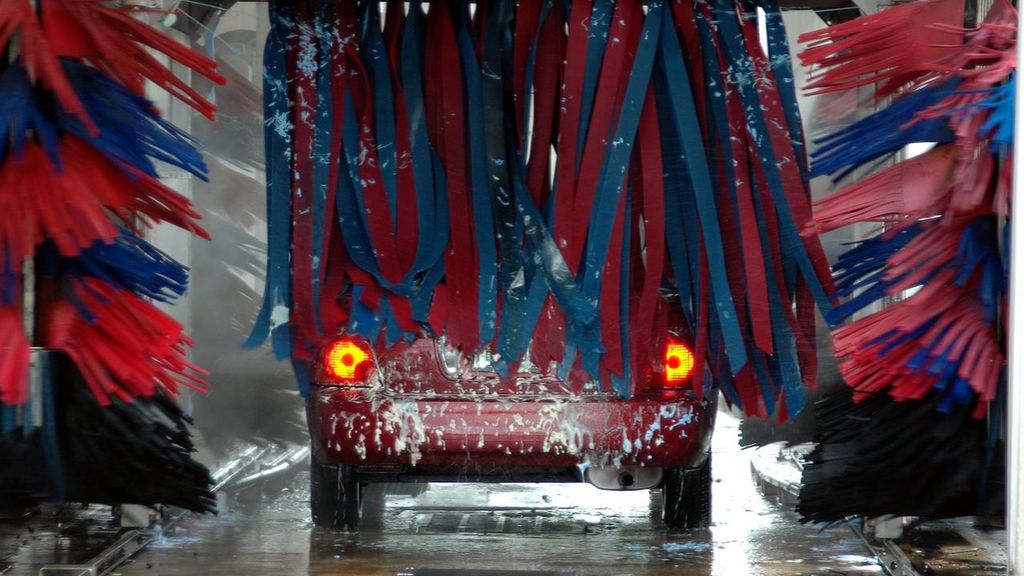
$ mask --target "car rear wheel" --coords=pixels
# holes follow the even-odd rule
[[[362,488],[355,476],[354,466],[321,463],[314,455],[311,459],[310,500],[312,518],[315,526],[335,529],[356,530],[360,520]]]
[[[662,519],[666,526],[672,529],[684,529],[688,530],[709,528],[711,520],[711,459],[710,455],[700,467],[693,469],[676,468],[666,469],[663,486],[663,500]]]

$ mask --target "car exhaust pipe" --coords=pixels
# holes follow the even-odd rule
[[[657,487],[661,482],[663,475],[662,468],[652,468],[637,466],[623,466],[621,467],[588,467],[583,475],[585,480],[598,488],[606,490],[639,490]]]

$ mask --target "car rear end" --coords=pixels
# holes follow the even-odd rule
[[[316,384],[307,405],[315,461],[352,491],[367,483],[421,481],[587,481],[604,489],[646,489],[673,483],[672,477],[705,466],[715,414],[714,394],[699,398],[692,385],[693,356],[688,338],[678,333],[664,334],[658,356],[634,385],[634,394],[625,399],[578,369],[559,376],[555,365],[543,369],[527,361],[504,377],[495,372],[492,360],[486,352],[468,358],[442,340],[425,336],[390,347],[374,347],[359,338],[343,336],[325,348],[316,370]]]
[[[349,372],[325,370],[308,406],[317,452],[327,461],[354,465],[367,474],[436,476],[481,479],[521,479],[532,475],[562,476],[580,467],[662,467],[694,465],[705,451],[714,414],[707,413],[707,405],[681,386],[648,386],[627,400],[589,380],[576,387],[553,375],[527,370],[505,379],[485,368],[485,361],[469,361],[440,341],[422,338],[377,354],[355,339],[343,339],[334,344],[338,355],[353,354],[348,348],[360,350],[355,357],[375,366],[365,375],[346,376]],[[342,356],[335,360],[344,367]]]

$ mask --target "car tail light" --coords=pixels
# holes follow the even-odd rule
[[[374,367],[373,353],[365,342],[350,338],[341,338],[331,343],[325,350],[323,357],[323,364],[325,375],[334,383],[351,384],[366,381]]]
[[[693,353],[689,346],[681,342],[671,340],[665,345],[664,360],[664,369],[665,383],[669,386],[676,386],[680,385],[688,379],[693,371],[695,363],[695,358]]]

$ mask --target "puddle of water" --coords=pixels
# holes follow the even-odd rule
[[[304,474],[286,492],[274,494],[227,517],[204,520],[185,525],[189,539],[175,540],[153,549],[120,573],[126,576],[193,576],[198,574],[295,576],[345,573],[376,576],[447,574],[517,574],[528,569],[540,574],[603,576],[733,576],[751,574],[770,576],[878,571],[878,565],[867,565],[862,545],[842,528],[820,531],[816,527],[799,525],[796,514],[762,498],[751,479],[748,459],[736,444],[736,421],[722,414],[715,434],[713,525],[709,531],[671,533],[650,518],[652,502],[649,492],[606,492],[581,484],[534,484],[500,485],[436,484],[419,497],[389,495],[381,526],[349,534],[311,528]]]
[[[711,543],[699,542],[666,542],[660,547],[663,551],[671,555],[684,555],[691,554],[695,552],[706,552],[712,549]]]

